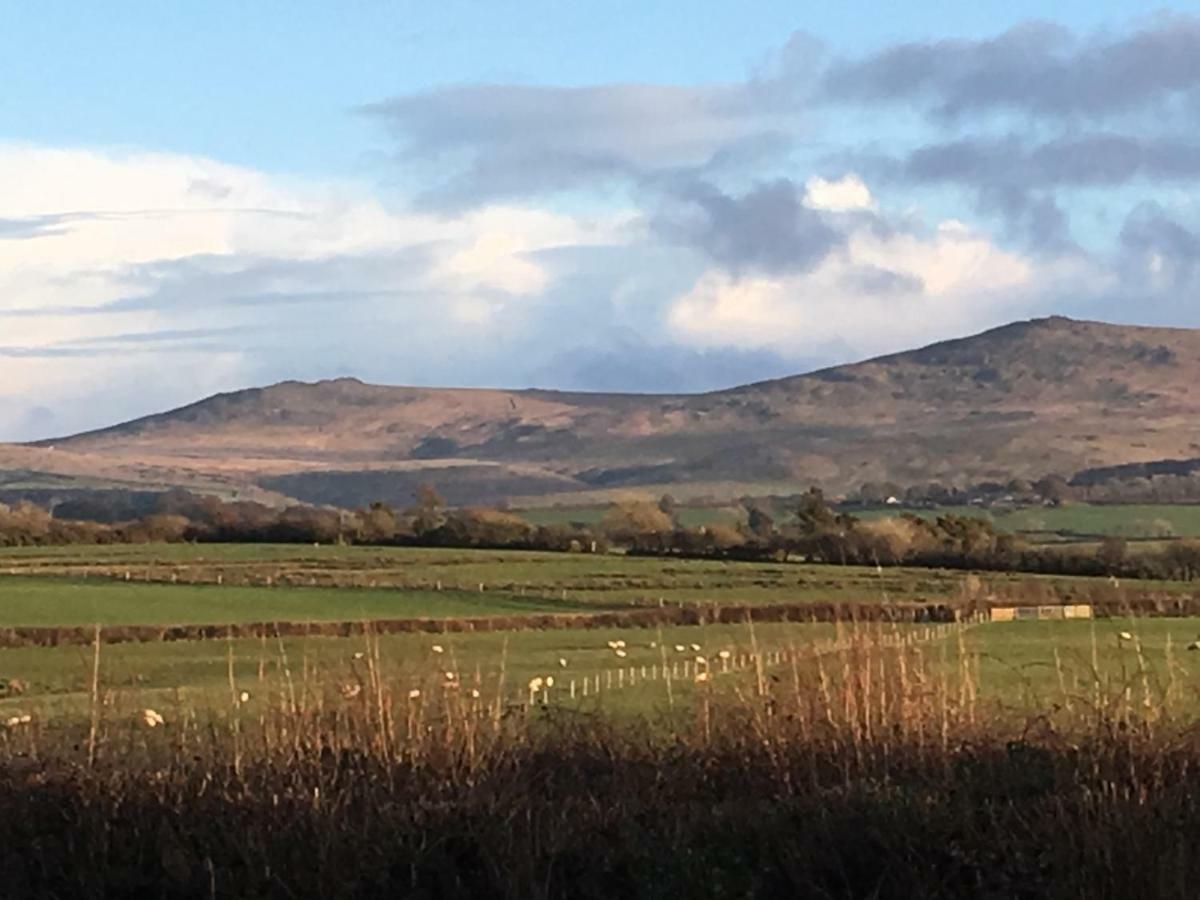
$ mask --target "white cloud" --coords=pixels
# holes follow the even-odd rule
[[[804,204],[810,208],[836,212],[874,209],[876,204],[868,188],[858,175],[849,172],[840,179],[828,180],[819,176],[811,176],[805,184]]]
[[[668,321],[677,338],[698,346],[733,346],[766,348],[792,355],[848,344],[865,354],[907,348],[923,341],[965,332],[1023,314],[1049,275],[1024,258],[1005,250],[958,222],[947,221],[926,237],[902,232],[882,235],[867,227],[851,233],[844,248],[830,254],[812,271],[795,275],[735,277],[720,269],[710,270],[669,309]]]
[[[419,320],[428,336],[466,325],[485,326],[514,299],[526,302],[541,295],[554,279],[536,257],[546,249],[620,241],[628,216],[589,219],[520,206],[484,207],[456,217],[390,210],[363,185],[333,181],[292,181],[198,157],[0,144],[0,439],[32,436],[23,431],[30,408],[51,407],[66,429],[109,423],[104,408],[80,409],[74,419],[60,412],[99,383],[134,385],[153,377],[155,401],[186,402],[211,389],[243,387],[255,368],[255,332],[271,331],[277,344],[314,326],[331,311],[243,303],[242,291],[256,296],[355,293],[379,296],[375,312],[381,329]],[[211,329],[215,326],[244,328],[244,335],[227,341],[162,340],[131,347],[117,336]],[[343,333],[344,314],[322,326],[328,341]],[[433,350],[423,345],[404,349],[416,359]],[[377,331],[360,339],[378,345],[388,336]]]

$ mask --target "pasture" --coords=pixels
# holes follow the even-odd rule
[[[145,706],[169,707],[176,715],[229,710],[231,670],[235,686],[251,694],[250,710],[254,713],[296,700],[308,705],[337,699],[340,689],[361,683],[367,677],[368,657],[374,653],[381,678],[402,694],[417,688],[429,699],[439,699],[446,690],[479,691],[484,701],[522,702],[531,679],[551,677],[556,681],[547,699],[558,704],[572,699],[570,683],[576,681],[575,699],[583,701],[585,679],[592,708],[602,707],[615,712],[653,712],[689,694],[700,656],[719,672],[722,651],[734,658],[758,650],[801,649],[835,633],[833,624],[783,625],[765,624],[753,627],[721,625],[656,629],[577,629],[475,633],[380,635],[376,642],[366,636],[246,639],[103,645],[100,652],[100,682],[110,708],[127,711]],[[0,648],[0,678],[22,681],[22,694],[0,699],[0,714],[36,709],[49,718],[85,715],[89,701],[95,649],[87,646]],[[664,666],[673,673],[671,690],[662,672]],[[609,644],[621,642],[620,654]]]
[[[850,511],[863,520],[892,517],[907,513],[926,518],[948,515],[975,517],[990,521],[1000,530],[1021,534],[1034,542],[1055,542],[1062,539],[1093,540],[1107,536],[1118,536],[1137,541],[1147,541],[1200,537],[1200,505],[1135,504],[1113,505],[1069,504],[1057,507],[1030,506],[1009,509],[972,506],[959,506],[918,509],[887,508]]]
[[[1000,530],[1023,535],[1033,543],[1055,543],[1063,540],[1094,541],[1106,536],[1118,536],[1137,541],[1150,541],[1200,537],[1200,505],[1176,504],[1104,504],[1069,503],[1058,507],[1020,506],[1014,508],[967,505],[909,509],[902,507],[867,508],[848,507],[847,512],[864,520],[911,514],[926,518],[948,515],[975,517],[990,521]],[[573,524],[594,527],[600,523],[611,507],[603,503],[581,503],[531,508],[516,511],[536,525]],[[734,525],[745,521],[746,511],[737,504],[681,505],[676,508],[676,519],[687,528],[719,523]],[[774,503],[770,512],[781,522],[786,521],[793,512],[786,504]]]
[[[813,565],[796,562],[749,562],[601,554],[363,546],[242,544],[146,544],[0,549],[0,574],[149,581],[166,585],[211,584],[281,588],[398,588],[419,591],[495,592],[596,605],[607,608],[659,602],[754,604],[790,603],[936,603],[982,593],[1003,597],[1076,598],[1111,594],[1109,579],[1003,573],[975,573],[921,568]],[[1129,591],[1189,594],[1194,588],[1184,583],[1145,580],[1126,586]],[[0,624],[11,623],[0,609]]]
[[[341,622],[355,632],[371,620],[423,619],[436,631],[438,620],[499,619],[499,630],[398,634],[378,635],[379,670],[392,683],[443,691],[450,670],[453,688],[467,685],[494,699],[519,700],[530,679],[553,675],[559,684],[553,699],[580,701],[587,681],[589,704],[646,714],[690,696],[697,655],[716,665],[715,652],[736,658],[755,652],[785,656],[828,639],[841,626],[773,623],[659,627],[522,629],[523,616],[616,611],[661,603],[748,604],[893,604],[953,602],[991,596],[1042,603],[1059,598],[1111,600],[1115,589],[1107,580],[973,574],[945,571],[645,558],[615,555],[330,546],[173,544],[9,549],[1,552],[0,626],[110,628],[117,636],[100,651],[99,682],[114,707],[149,704],[227,711],[231,683],[253,694],[253,704],[276,705],[285,694],[321,698],[360,681],[368,638],[312,635],[208,640],[122,642],[122,627]],[[966,665],[982,700],[1009,714],[1112,684],[1129,667],[1133,645],[1113,637],[1124,629],[1138,634],[1139,670],[1163,691],[1200,683],[1200,655],[1184,651],[1200,630],[1195,620],[1145,619],[1130,621],[994,623],[972,627],[958,639],[915,651],[948,668]],[[41,710],[46,717],[82,716],[89,706],[94,657],[91,646],[0,649],[0,679],[16,680],[23,692],[0,698],[0,711]],[[876,641],[887,627],[898,633],[912,626],[861,626]],[[623,689],[596,698],[596,679]],[[1159,583],[1146,589],[1181,592],[1187,586]],[[660,676],[666,666],[674,675],[670,692]],[[619,657],[609,642],[624,642]]]
[[[518,595],[501,591],[429,590],[402,590],[378,588],[272,587],[239,585],[139,583],[107,578],[0,577],[0,625],[30,626],[234,624],[248,622],[296,622],[351,621],[404,618],[456,618],[597,610],[598,604],[579,601]]]

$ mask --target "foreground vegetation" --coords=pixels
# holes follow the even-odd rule
[[[382,634],[368,620],[418,615],[442,624],[501,614],[517,623],[552,614],[626,615],[629,608],[663,604],[872,605],[1096,602],[1123,609],[1149,593],[1186,597],[1187,583],[1028,575],[603,554],[321,545],[144,544],[10,548],[0,560],[0,623],[112,629],[150,623],[348,620],[351,636],[288,636],[124,643],[0,649],[0,861],[4,896],[657,897],[1191,897],[1200,869],[1200,791],[1191,775],[1199,764],[1200,618],[1029,621],[958,626],[895,622],[715,624]]]
[[[352,698],[325,682],[303,701],[285,691],[264,707],[242,704],[237,676],[229,682],[225,708],[114,709],[98,699],[94,714],[50,732],[34,722],[9,726],[0,739],[0,867],[11,895],[546,897],[1191,897],[1200,869],[1200,792],[1190,774],[1200,762],[1200,747],[1185,708],[1186,679],[1154,666],[1156,655],[1105,631],[1096,637],[1098,652],[1125,661],[1049,691],[1044,708],[1008,714],[983,696],[978,656],[966,641],[1010,626],[987,626],[933,646],[897,643],[881,628],[855,630],[840,653],[691,684],[688,704],[673,715],[612,719],[589,707],[500,705],[463,687],[419,693],[378,666],[387,651],[364,638],[361,686]]]

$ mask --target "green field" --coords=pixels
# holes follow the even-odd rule
[[[386,635],[379,638],[381,670],[403,692],[415,687],[431,698],[444,690],[446,671],[453,671],[465,687],[477,686],[485,698],[520,699],[531,677],[551,675],[556,678],[555,702],[567,703],[571,680],[577,681],[576,703],[581,702],[583,679],[613,679],[590,708],[624,712],[660,713],[668,707],[668,689],[661,679],[615,689],[617,670],[695,662],[694,643],[717,672],[716,654],[793,650],[833,636],[836,626],[820,624],[764,624],[636,629],[616,629]],[[1200,632],[1200,618],[982,624],[965,631],[961,645],[953,638],[935,640],[919,649],[933,668],[957,674],[963,648],[977,675],[980,702],[995,715],[1022,714],[1076,700],[1083,705],[1098,691],[1107,699],[1120,698],[1128,687],[1139,702],[1147,688],[1157,702],[1173,689],[1176,706],[1200,707],[1194,686],[1200,678],[1200,655],[1184,649]],[[366,664],[354,654],[370,653],[366,638],[302,638],[105,645],[101,650],[101,683],[113,710],[156,707],[225,710],[229,708],[228,660],[232,650],[237,688],[252,693],[251,710],[275,706],[298,694],[305,703],[338,702],[332,689],[362,678]],[[46,718],[86,710],[92,663],[92,647],[0,649],[0,679],[18,679],[27,685],[23,695],[0,700],[0,713],[34,710]],[[671,700],[686,701],[695,687],[688,676],[673,682]],[[718,680],[725,685],[747,684],[748,673],[733,673]],[[837,654],[825,663],[836,676],[847,658]],[[624,639],[626,656],[618,659],[607,642]],[[1118,638],[1121,631],[1132,631],[1141,650],[1140,662],[1134,643]],[[776,672],[791,681],[790,668]]]
[[[691,692],[691,679],[682,675],[683,662],[693,668],[698,653],[712,658],[722,650],[748,654],[753,646],[774,649],[800,647],[833,634],[835,626],[765,624],[754,627],[723,625],[653,629],[580,629],[476,633],[384,635],[378,638],[382,672],[404,692],[414,687],[435,695],[443,690],[449,670],[468,688],[475,686],[490,700],[501,690],[507,699],[520,699],[531,677],[551,675],[556,679],[555,699],[569,700],[570,681],[577,680],[577,693],[582,700],[582,679],[600,676],[613,709],[652,711],[669,703],[664,680],[639,680],[644,666],[680,665],[681,677],[671,687],[676,700]],[[289,668],[291,687],[310,703],[365,674],[366,663],[354,655],[370,653],[366,638],[312,638],[250,639],[104,645],[101,649],[101,682],[113,708],[134,708],[154,704],[223,710],[229,707],[228,666],[232,650],[237,687],[251,692],[257,705],[276,706],[289,692]],[[0,712],[36,709],[45,714],[80,713],[86,709],[94,652],[89,646],[0,648],[0,680],[18,679],[27,686],[20,696],[0,699]],[[633,667],[638,684],[617,689],[616,670]],[[625,656],[619,659],[607,642],[623,639]]]
[[[1178,693],[1175,699],[1200,712],[1200,696],[1195,686],[1200,683],[1200,652],[1188,652],[1187,645],[1200,637],[1200,618],[1144,618],[1065,621],[1024,621],[983,624],[971,630],[965,639],[970,652],[979,655],[979,684],[982,695],[1003,707],[1019,710],[1045,710],[1072,700],[1084,706],[1095,690],[1098,673],[1101,694],[1112,700],[1129,688],[1140,702],[1147,687],[1155,700],[1163,699],[1170,688]],[[1121,632],[1133,635],[1131,642],[1120,638]]]
[[[1153,540],[1200,536],[1200,505],[1104,505],[1070,504],[1058,507],[1027,507],[1008,510],[963,506],[908,510],[901,508],[852,510],[852,514],[863,519],[893,517],[907,513],[930,519],[943,515],[969,516],[989,520],[1000,530],[1025,534],[1035,539],[1059,536],[1082,538],[1094,538],[1111,535],[1134,539]]]
[[[294,588],[397,588],[504,594],[597,604],[609,608],[635,603],[678,602],[749,604],[778,603],[855,603],[938,602],[961,597],[964,591],[1011,596],[1085,596],[1109,591],[1109,580],[1002,573],[969,573],[933,569],[814,565],[791,562],[745,562],[542,552],[284,545],[159,544],[0,549],[0,574],[106,577],[132,581],[179,582],[162,588],[221,581],[224,586],[273,584],[276,591]],[[1182,583],[1141,581],[1127,585],[1128,591],[1191,592],[1192,586]],[[356,591],[329,595],[330,604],[357,597]],[[323,618],[355,618],[360,614],[352,606],[345,616],[331,613]]]
[[[606,555],[287,545],[179,545],[9,549],[0,553],[0,575],[0,626],[168,625],[500,616],[629,608],[630,602],[781,603],[878,603],[935,602],[990,595],[1034,603],[1119,596],[1106,579],[969,574],[947,571],[705,561]],[[386,635],[380,638],[381,665],[393,683],[438,691],[448,669],[489,695],[503,688],[511,700],[534,675],[554,674],[564,691],[573,679],[618,677],[617,670],[693,661],[693,642],[708,656],[720,649],[780,651],[829,636],[832,625],[762,624],[664,629],[568,630]],[[365,651],[364,638],[306,638],[104,645],[101,683],[115,707],[148,703],[228,708],[228,653],[233,650],[236,683],[264,703],[278,704],[286,692],[323,702],[356,677],[354,655]],[[975,626],[963,638],[983,698],[997,709],[1030,709],[1094,685],[1093,657],[1109,690],[1129,667],[1131,645],[1114,637],[1120,629],[1138,633],[1144,650],[1140,665],[1178,686],[1200,676],[1200,656],[1183,650],[1200,630],[1200,621],[1147,619],[1134,622],[1018,622]],[[25,693],[0,700],[0,709],[79,713],[85,705],[93,655],[90,646],[0,649],[0,678],[24,682]],[[669,699],[662,681],[623,688],[604,701],[621,710],[658,711]],[[960,666],[958,642],[943,641],[923,652],[947,655],[945,666]],[[1191,591],[1187,584],[1139,582],[1136,590]],[[619,660],[606,643],[625,639],[627,655]],[[673,700],[688,696],[691,683],[685,678],[675,686]]]
[[[359,588],[289,587],[272,588],[234,585],[182,585],[125,583],[117,580],[4,577],[0,579],[0,625],[51,626],[100,624],[107,625],[169,625],[265,622],[348,621],[406,618],[449,618],[590,610],[598,608],[596,603],[513,595],[503,592],[432,591]]]

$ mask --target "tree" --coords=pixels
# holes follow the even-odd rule
[[[1127,543],[1124,538],[1116,536],[1107,536],[1102,540],[1098,552],[1098,557],[1108,574],[1116,574],[1120,572],[1127,558]]]
[[[1073,498],[1073,492],[1071,486],[1061,475],[1049,475],[1036,482],[1033,486],[1036,493],[1044,499],[1057,505],[1061,504]]]
[[[274,527],[272,537],[291,542],[334,543],[341,535],[341,512],[332,510],[306,506],[292,506],[285,509],[280,515]]]
[[[1192,541],[1178,541],[1171,544],[1166,551],[1165,560],[1170,569],[1172,577],[1187,581],[1191,581],[1200,576],[1200,542]]]
[[[399,523],[395,513],[390,506],[381,502],[373,502],[368,509],[359,511],[357,515],[359,523],[358,532],[358,539],[368,543],[388,543],[395,539],[399,530]]]
[[[637,549],[661,549],[664,543],[664,538],[674,530],[674,524],[669,516],[653,503],[642,501],[626,501],[614,505],[605,516],[602,522],[602,529],[615,540]]]
[[[524,545],[535,531],[535,527],[519,516],[510,512],[486,508],[472,508],[453,512],[448,515],[443,525],[430,535],[437,542],[452,546],[484,546],[499,547]]]
[[[703,527],[703,532],[714,549],[721,550],[728,550],[742,545],[745,539],[735,527],[724,523],[716,522]]]
[[[839,530],[842,523],[839,516],[827,505],[822,490],[813,486],[809,491],[801,496],[796,515],[801,535],[810,536],[829,530]],[[845,519],[852,521],[849,516]]]
[[[412,528],[416,535],[420,536],[434,531],[445,522],[445,501],[441,496],[432,486],[425,484],[420,484],[416,491],[416,503],[407,513],[412,522]]]
[[[775,523],[773,517],[759,506],[753,506],[748,509],[747,528],[754,537],[763,540],[770,539],[775,533]]]
[[[165,542],[169,543],[181,541],[191,526],[191,521],[180,515],[152,514],[134,523],[125,530],[125,539],[134,542]]]
[[[678,524],[677,514],[678,510],[677,503],[674,497],[670,493],[662,495],[657,504],[659,510],[671,519],[673,524]]]

